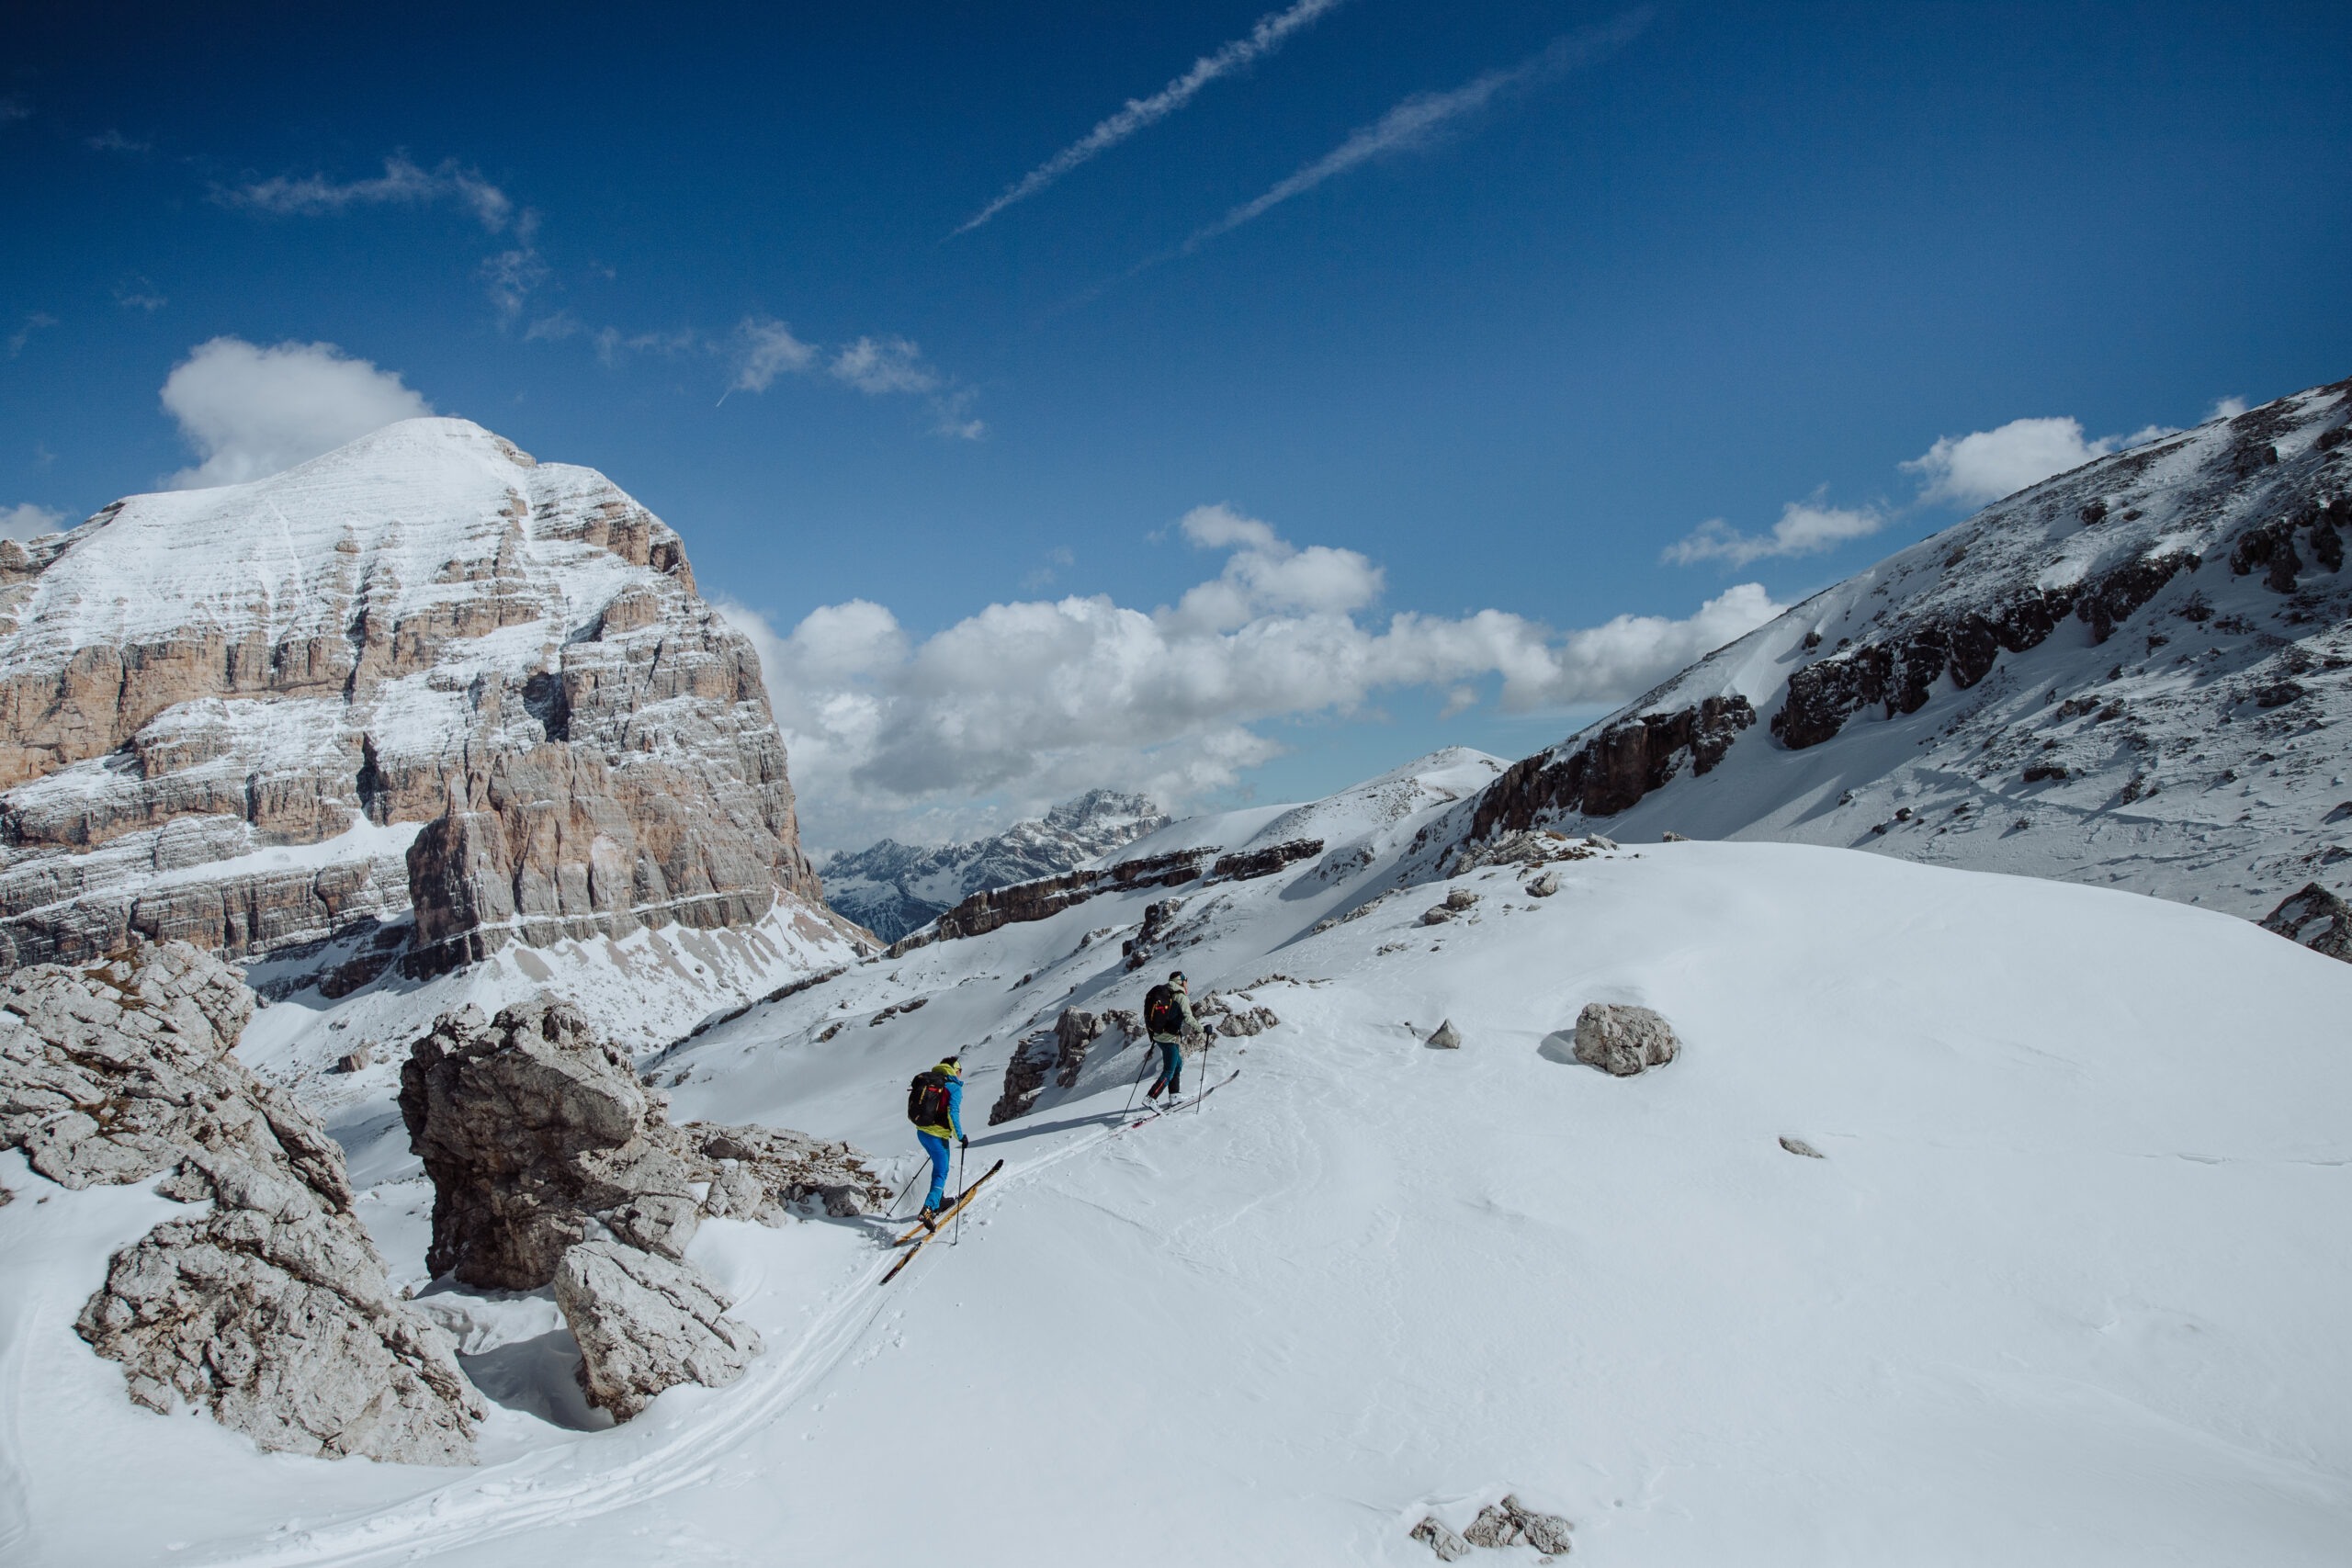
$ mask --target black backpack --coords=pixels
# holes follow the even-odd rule
[[[1147,994],[1144,1003],[1144,1013],[1148,1032],[1153,1034],[1173,1034],[1181,1032],[1182,1016],[1175,992],[1170,985],[1163,983],[1151,988]]]
[[[945,1075],[933,1068],[918,1074],[910,1080],[907,1110],[910,1122],[918,1126],[948,1126],[951,1111],[950,1081]]]

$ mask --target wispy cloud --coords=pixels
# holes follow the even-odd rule
[[[22,353],[35,331],[58,325],[58,319],[45,312],[36,311],[25,316],[21,324],[6,341],[6,359],[13,360]]]
[[[1781,518],[1766,536],[1742,534],[1720,518],[1710,519],[1663,552],[1664,561],[1685,566],[1713,559],[1736,569],[1764,558],[1804,556],[1829,550],[1847,541],[1879,532],[1890,520],[1889,513],[1876,505],[1843,509],[1824,505],[1818,490],[1809,501],[1786,502]]]
[[[34,111],[28,104],[19,97],[12,96],[0,96],[0,127],[31,118]]]
[[[479,271],[502,325],[510,325],[518,318],[530,292],[545,280],[549,271],[535,248],[526,244],[485,258]]]
[[[148,278],[141,276],[130,282],[118,285],[114,293],[117,303],[122,308],[141,310],[151,314],[169,302]]]
[[[1046,188],[1078,167],[1186,106],[1204,87],[1276,50],[1287,37],[1342,4],[1344,0],[1297,0],[1286,9],[1261,17],[1249,33],[1196,60],[1192,68],[1147,98],[1130,99],[1121,110],[1097,123],[1086,135],[1024,175],[953,233],[961,234],[982,226],[1005,209]]]
[[[786,321],[757,315],[745,317],[737,327],[738,367],[727,391],[764,392],[781,374],[803,372],[810,368],[819,355],[817,347],[796,337]]]
[[[338,183],[318,173],[301,177],[279,176],[237,187],[217,189],[214,197],[226,205],[275,214],[309,215],[340,212],[355,207],[393,204],[424,205],[449,197],[470,209],[487,231],[499,234],[514,222],[526,237],[534,217],[526,211],[518,221],[514,203],[499,187],[451,159],[429,171],[401,155],[386,158],[382,177]]]
[[[1646,27],[1654,13],[1643,7],[1623,13],[1610,22],[1565,35],[1520,64],[1483,74],[1449,92],[1414,95],[1401,101],[1377,121],[1351,134],[1338,148],[1281,181],[1255,199],[1232,209],[1221,220],[1194,232],[1182,247],[1186,253],[1259,217],[1268,210],[1378,156],[1429,145],[1449,124],[1482,108],[1508,91],[1534,85],[1598,62],[1627,44]]]
[[[86,143],[92,150],[132,153],[142,153],[152,151],[152,144],[128,138],[118,130],[110,129],[86,139]]]
[[[872,396],[899,392],[922,393],[934,390],[940,383],[937,374],[923,360],[918,345],[904,337],[861,337],[839,350],[828,368],[832,376]]]

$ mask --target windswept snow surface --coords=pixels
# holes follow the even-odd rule
[[[936,1241],[888,1288],[881,1224],[706,1224],[695,1246],[769,1348],[733,1387],[673,1390],[627,1427],[588,1433],[501,1408],[469,1472],[265,1457],[205,1420],[140,1413],[68,1325],[117,1247],[167,1207],[138,1190],[62,1193],[7,1156],[0,1237],[13,1277],[0,1306],[0,1556],[13,1563],[909,1564],[1430,1563],[1407,1530],[1430,1511],[1458,1528],[1504,1491],[1576,1521],[1577,1562],[1594,1564],[2343,1564],[2352,1534],[2352,1056],[2342,1035],[2352,971],[2231,917],[2124,894],[1796,844],[1679,842],[1559,863],[1560,891],[1532,898],[1509,867],[1427,882],[1414,838],[1492,774],[1492,760],[1457,752],[1306,808],[1326,855],[1257,881],[1095,898],[1054,917],[872,964],[710,1029],[655,1063],[678,1116],[761,1120],[851,1138],[914,1169],[901,1111],[905,1079],[951,1046],[967,1048],[971,1173],[1004,1159],[956,1243]],[[1201,1106],[1131,1127],[1124,1115],[1145,1051],[1104,1034],[1077,1082],[1004,1126],[984,1126],[1012,1046],[1068,1006],[1129,1006],[1169,964],[1277,1011],[1279,1027],[1216,1045],[1204,1071],[1240,1076]],[[1593,999],[1656,1007],[1681,1033],[1679,1061],[1623,1081],[1568,1060],[1566,1031]],[[1131,972],[1118,945],[1150,900],[1182,897],[1168,950]],[[1168,829],[1226,849],[1295,836],[1278,811]],[[1457,887],[1481,896],[1468,915],[1424,927],[1419,913]],[[363,1150],[355,1179],[387,1188],[414,1173]],[[387,1250],[422,1252],[422,1232],[381,1225]],[[1447,1017],[1464,1037],[1458,1052],[1421,1043]]]

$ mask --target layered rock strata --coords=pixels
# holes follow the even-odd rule
[[[183,942],[136,949],[85,969],[37,964],[0,982],[0,1140],[25,1150],[35,1169],[70,1190],[165,1178],[158,1191],[205,1209],[159,1225],[117,1256],[74,1326],[99,1353],[123,1364],[130,1398],[160,1413],[192,1404],[268,1450],[434,1464],[470,1462],[473,1428],[486,1412],[440,1331],[390,1292],[381,1258],[356,1216],[340,1147],[285,1092],[262,1082],[229,1055],[255,1003],[232,970]]]
[[[674,922],[707,928],[756,921],[782,894],[815,901],[818,881],[801,853],[785,755],[750,645],[700,599],[678,536],[593,469],[539,463],[469,421],[405,421],[282,474],[251,484],[126,499],[68,533],[0,549],[0,967],[109,952],[134,932],[241,957],[328,936],[363,920],[416,920],[412,972],[447,967],[514,941],[536,944]]]

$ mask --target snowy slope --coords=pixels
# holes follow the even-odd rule
[[[1097,788],[1052,807],[1042,818],[1023,820],[990,839],[938,846],[904,845],[888,838],[861,851],[839,852],[823,866],[826,903],[889,942],[927,923],[972,893],[1064,872],[1115,850],[1170,822],[1170,817],[1144,796]]]
[[[2345,429],[2352,383],[2336,383],[2090,464],[2021,492],[1812,598],[1518,770],[1476,815],[1480,830],[1537,823],[1653,842],[1662,834],[1837,844],[1925,862],[2118,886],[2258,918],[2309,881],[2352,887],[2352,572],[2343,570],[2342,529],[2352,525],[2352,446]],[[1748,705],[1715,716],[1715,764],[1664,721],[1710,703]]]
[[[67,1326],[107,1256],[164,1208],[139,1189],[60,1193],[7,1156],[0,1322],[0,1556],[14,1563],[905,1564],[1430,1563],[1407,1529],[1432,1510],[1458,1528],[1504,1490],[1576,1520],[1577,1561],[1600,1564],[2340,1562],[2352,1534],[2352,1359],[2339,1320],[2352,1281],[2347,968],[2228,917],[2149,898],[1784,843],[1679,843],[1558,861],[1556,894],[1531,897],[1506,866],[1430,882],[1438,829],[1493,775],[1492,760],[1455,752],[1312,805],[1180,823],[1125,852],[1324,838],[1321,857],[1244,882],[1101,895],[1052,916],[872,963],[712,1028],[658,1057],[678,1116],[763,1120],[854,1140],[914,1168],[899,1112],[906,1077],[949,1047],[967,1048],[972,1163],[1006,1161],[954,1247],[936,1243],[888,1288],[878,1224],[706,1224],[694,1246],[769,1346],[739,1384],[673,1391],[621,1429],[575,1431],[526,1411],[561,1375],[526,1298],[467,1364],[507,1378],[476,1470],[446,1472],[265,1456],[204,1421],[141,1414]],[[1167,960],[1280,1014],[1278,1027],[1215,1047],[1206,1072],[1242,1071],[1195,1111],[1125,1126],[1142,1050],[1105,1033],[1077,1078],[1004,1126],[980,1125],[1011,1052],[1066,1007],[1130,1006]],[[334,1112],[394,1272],[422,1255],[413,1168],[365,1094]],[[1566,1061],[1563,1032],[1592,999],[1657,1007],[1682,1033],[1679,1061],[1623,1081]],[[1176,897],[1167,951],[1130,970],[1118,946],[1149,903]],[[1468,915],[1431,928],[1419,915],[1453,888],[1481,895]],[[1453,1053],[1420,1043],[1442,1017],[1465,1036]]]

